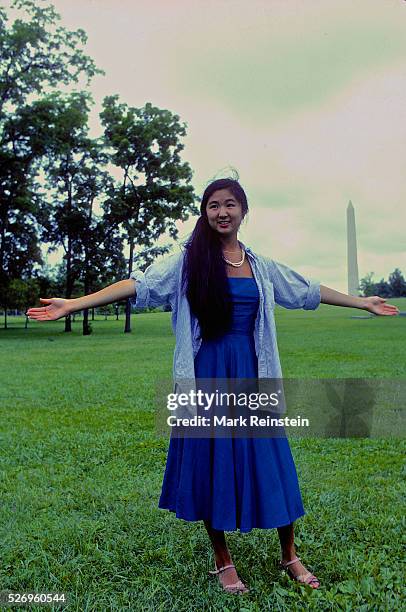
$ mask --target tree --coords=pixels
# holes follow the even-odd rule
[[[389,276],[388,281],[391,293],[391,297],[406,297],[406,282],[402,274],[400,269],[396,268]]]
[[[19,11],[18,16],[8,28],[8,17],[4,8],[0,8],[0,35],[1,39],[0,54],[0,121],[13,109],[24,106],[29,98],[34,94],[40,95],[44,89],[57,90],[62,85],[68,85],[84,77],[87,85],[96,74],[102,74],[102,71],[96,68],[94,61],[83,53],[82,48],[88,40],[84,30],[70,31],[58,24],[60,17],[53,6],[39,6],[35,0],[15,0],[11,7]]]
[[[84,54],[81,48],[86,43],[86,34],[81,30],[71,32],[58,25],[59,16],[52,6],[39,6],[34,0],[15,0],[12,4],[12,9],[17,11],[17,16],[12,25],[4,8],[0,8],[0,297],[2,305],[7,309],[8,293],[13,279],[32,275],[34,267],[43,263],[38,241],[37,222],[38,205],[36,176],[39,170],[39,164],[49,144],[52,130],[52,106],[41,101],[42,90],[47,87],[50,91],[79,81],[83,76],[87,83],[97,73],[102,72],[96,69],[93,61]]]
[[[372,272],[368,273],[365,277],[361,279],[359,287],[365,297],[374,295],[378,295],[382,297],[406,297],[406,282],[399,268],[395,268],[395,270],[389,275],[388,282],[383,278],[375,284],[372,279],[374,273]]]
[[[134,108],[118,102],[118,96],[109,96],[104,99],[103,110],[100,115],[104,131],[105,142],[109,152],[111,161],[122,173],[121,183],[115,185],[104,205],[107,221],[112,225],[119,225],[129,246],[128,274],[131,274],[136,251],[151,248],[160,236],[168,232],[171,237],[176,239],[178,234],[176,220],[187,220],[190,214],[199,214],[194,203],[196,199],[191,183],[192,172],[188,163],[182,162],[179,154],[184,148],[179,139],[186,134],[186,125],[179,122],[179,116],[153,106],[149,102],[142,108]],[[125,332],[130,332],[130,304],[128,300],[126,308]],[[162,252],[168,250],[168,246],[160,248]]]
[[[73,93],[68,96],[51,95],[50,100],[56,110],[53,139],[48,149],[44,166],[47,180],[47,196],[44,200],[41,212],[42,238],[47,242],[62,246],[65,252],[66,271],[65,298],[71,299],[76,281],[83,281],[85,294],[90,293],[94,283],[109,266],[114,270],[114,276],[124,270],[124,262],[122,254],[122,243],[116,226],[107,226],[104,220],[94,213],[94,204],[109,187],[111,179],[104,169],[107,159],[100,142],[88,137],[88,112],[91,99],[84,93]],[[88,322],[88,311],[84,310],[83,335],[90,333]],[[71,331],[71,319],[69,315],[65,321],[65,331]]]
[[[373,279],[374,272],[369,272],[365,277],[361,279],[359,286],[359,289],[365,297],[375,295],[375,284],[372,279]]]
[[[389,284],[382,278],[379,282],[374,285],[375,291],[374,295],[377,295],[384,298],[388,297],[392,297],[391,294],[391,290]]]
[[[43,264],[42,256],[38,241],[36,214],[38,203],[36,192],[38,186],[35,180],[36,161],[45,152],[40,132],[48,118],[38,111],[38,103],[33,103],[29,112],[28,107],[23,107],[3,118],[0,127],[1,131],[0,138],[0,302],[6,311],[10,300],[8,293],[12,280],[32,275],[34,266]]]
[[[39,289],[39,284],[36,278],[32,278],[27,280],[15,279],[10,281],[8,294],[9,298],[9,307],[25,311],[37,296]],[[7,311],[5,308],[5,328],[7,328]],[[26,317],[25,328],[27,328],[28,317]]]
[[[133,259],[133,264],[135,264],[135,267],[143,271],[151,264],[153,263],[158,256],[161,256],[169,252],[172,247],[168,245],[163,246],[156,246],[144,249],[136,254]]]

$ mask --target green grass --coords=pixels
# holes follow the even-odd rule
[[[1,526],[0,590],[66,592],[72,597],[68,610],[253,610],[403,610],[401,565],[404,524],[404,439],[296,439],[291,442],[307,514],[296,523],[296,542],[299,555],[321,580],[322,587],[316,592],[292,582],[278,570],[279,547],[276,530],[253,530],[250,534],[228,533],[227,538],[236,566],[251,592],[242,598],[226,595],[206,576],[214,561],[203,524],[183,521],[157,507],[169,440],[154,435],[154,412],[155,382],[171,377],[174,340],[170,324],[170,312],[132,316],[132,334],[123,334],[123,321],[96,319],[91,336],[82,337],[80,320],[75,321],[72,334],[63,333],[63,322],[41,324],[31,321],[26,331],[22,319],[9,318],[10,330],[0,330],[1,404],[0,448]],[[406,319],[402,317],[379,317],[368,320],[349,319],[360,312],[321,305],[315,312],[277,310],[278,341],[284,377],[302,378],[334,377],[406,378],[404,351]],[[406,300],[389,300],[405,311]]]

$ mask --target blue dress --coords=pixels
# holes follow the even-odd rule
[[[254,528],[268,529],[288,525],[305,514],[292,454],[286,437],[262,438],[183,438],[171,437],[159,504],[159,508],[171,510],[179,518],[189,521],[209,520],[215,530],[250,532]],[[228,277],[233,303],[233,322],[230,332],[215,340],[203,341],[194,361],[196,378],[258,378],[258,366],[253,333],[259,301],[259,294],[254,277]]]

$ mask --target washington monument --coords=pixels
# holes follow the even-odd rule
[[[359,287],[359,281],[357,257],[356,233],[354,208],[350,200],[347,209],[347,259],[348,281],[348,295],[358,296],[359,292],[358,285]]]

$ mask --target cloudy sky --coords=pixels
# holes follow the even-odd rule
[[[227,175],[227,167],[236,167],[249,200],[251,213],[239,237],[252,248],[338,290],[347,291],[346,254],[346,209],[350,199],[355,207],[360,277],[373,270],[377,278],[386,277],[397,266],[406,274],[405,206],[406,124],[406,2],[398,0],[221,0],[53,0],[65,26],[71,29],[82,28],[88,33],[87,52],[107,74],[94,80],[92,90],[98,106],[105,95],[116,93],[129,105],[142,106],[147,102],[178,114],[188,124],[183,157],[194,168],[193,186],[200,195],[211,178]],[[185,238],[194,226],[196,218],[179,225],[181,238]]]

